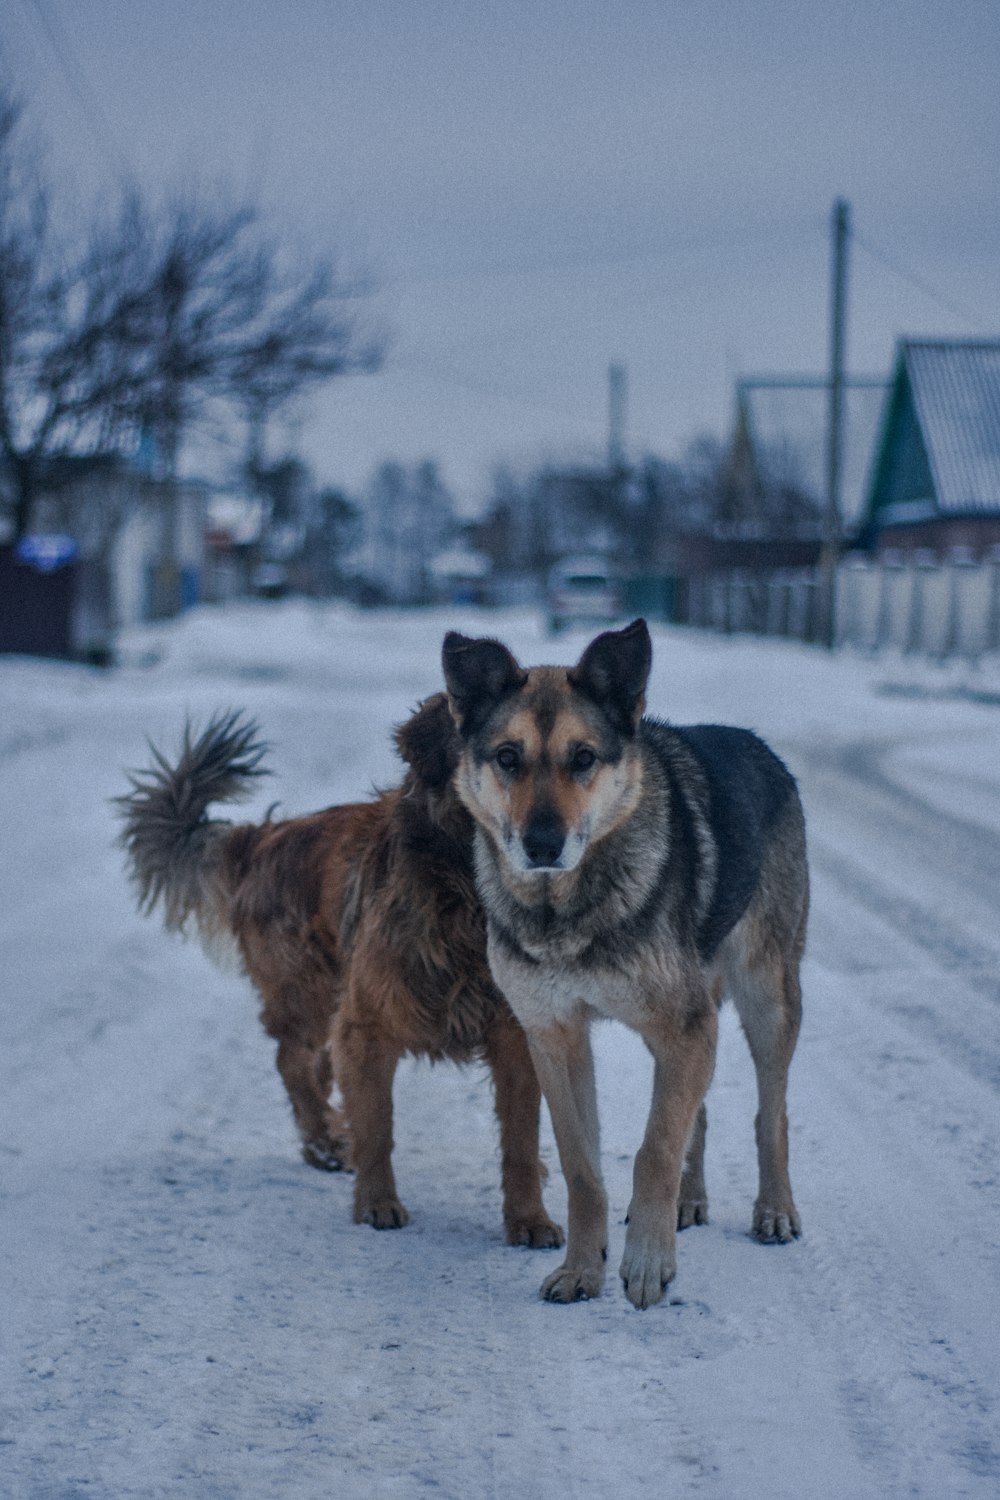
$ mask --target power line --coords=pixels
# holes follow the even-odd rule
[[[983,320],[941,292],[924,278],[903,266],[892,257],[854,230],[851,237],[863,251],[899,278],[908,283],[948,313],[977,328],[983,327]]]
[[[438,281],[537,277],[667,260],[699,249],[734,248],[775,237],[787,239],[790,232],[826,233],[825,223],[814,215],[741,230],[718,230],[679,236],[670,243],[655,247],[559,256],[535,261],[510,259],[486,265],[459,267],[430,266],[398,273],[399,282],[417,284]],[[942,292],[926,279],[904,266],[892,256],[852,228],[851,239],[870,257],[951,315],[976,328],[983,327],[983,319]]]
[[[24,0],[25,7],[37,21],[71,91],[99,147],[117,176],[130,180],[133,175],[130,165],[116,138],[102,107],[75,58],[65,36],[60,36],[57,25],[40,0]]]
[[[787,240],[790,234],[826,235],[823,218],[810,214],[742,229],[722,228],[675,236],[670,242],[652,246],[552,256],[534,260],[513,258],[464,267],[426,266],[398,272],[398,281],[410,283],[555,275],[616,266],[664,261],[686,253],[722,248],[737,248],[750,244],[774,239]]]
[[[492,401],[520,407],[535,413],[543,413],[574,425],[577,429],[576,441],[586,445],[593,444],[596,454],[606,430],[606,413],[591,410],[585,401],[573,409],[551,400],[528,395],[524,390],[516,390],[508,386],[462,374],[450,368],[446,369],[438,362],[419,355],[406,355],[395,360],[387,369],[422,372],[433,381]],[[630,451],[654,451],[660,440],[643,431],[633,431],[629,443]]]

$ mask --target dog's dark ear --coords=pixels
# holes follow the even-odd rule
[[[442,655],[444,674],[453,714],[462,732],[468,734],[484,720],[494,705],[507,694],[520,688],[527,679],[527,675],[506,647],[496,640],[481,638],[470,638],[453,631],[445,636]]]
[[[598,703],[626,733],[632,734],[645,708],[645,691],[652,660],[651,640],[646,622],[640,618],[621,630],[602,633],[587,647],[576,667],[567,672],[571,686]]]
[[[458,762],[460,747],[458,734],[445,693],[439,692],[423,702],[409,720],[396,729],[395,742],[400,755],[412,769],[421,783],[432,791],[439,791],[445,787]]]

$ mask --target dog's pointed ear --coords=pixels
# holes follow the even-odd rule
[[[442,663],[452,713],[461,731],[467,735],[484,720],[494,705],[507,694],[521,688],[527,679],[527,674],[506,647],[496,640],[484,638],[469,638],[451,630],[443,642]]]
[[[645,708],[645,692],[652,660],[652,647],[646,620],[639,618],[621,630],[602,633],[588,646],[577,665],[568,672],[570,685],[601,705],[627,734],[634,732]]]
[[[447,694],[439,692],[425,700],[408,720],[395,730],[395,742],[400,756],[412,769],[419,781],[431,791],[440,791],[445,787],[458,762],[460,747],[458,734],[449,706]]]

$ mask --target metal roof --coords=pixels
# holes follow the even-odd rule
[[[752,377],[739,381],[738,389],[759,474],[765,482],[796,485],[822,513],[825,504],[827,463],[828,381],[823,377],[797,378]],[[888,384],[881,380],[849,378],[845,382],[841,509],[844,522],[849,525],[857,520],[863,508],[878,427]]]
[[[1000,340],[906,340],[900,343],[900,360],[906,372],[933,479],[938,509],[944,513],[1000,510]]]

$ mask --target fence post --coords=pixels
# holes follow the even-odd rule
[[[992,575],[987,638],[987,650],[1000,650],[1000,546],[992,548],[992,553],[985,565],[991,568]]]

